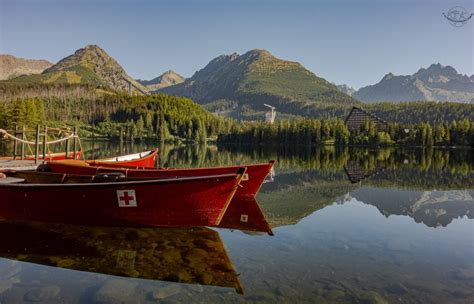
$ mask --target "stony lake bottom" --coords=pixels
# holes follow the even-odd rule
[[[182,229],[95,227],[38,224],[22,225],[0,222],[0,303],[241,303],[474,303],[474,165],[472,149],[430,149],[386,148],[382,149],[321,147],[315,148],[242,147],[210,146],[161,146],[159,165],[165,167],[202,167],[265,162],[273,158],[278,162],[260,191],[257,200],[274,234],[210,228]],[[83,142],[87,159],[150,150],[151,145],[102,142]],[[0,145],[0,153],[7,155],[12,147]]]

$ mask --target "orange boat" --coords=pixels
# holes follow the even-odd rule
[[[276,161],[272,160],[267,163],[243,165],[239,166],[215,167],[207,168],[175,168],[165,169],[161,168],[157,169],[140,169],[129,167],[120,167],[118,164],[101,162],[101,165],[97,165],[97,162],[90,162],[67,160],[65,161],[50,161],[44,166],[40,168],[42,170],[65,174],[86,175],[91,176],[99,174],[112,173],[120,173],[129,178],[146,178],[150,179],[165,178],[188,177],[194,177],[214,175],[234,173],[241,167],[245,167],[247,170],[242,180],[241,185],[235,195],[236,198],[255,197],[266,177]]]

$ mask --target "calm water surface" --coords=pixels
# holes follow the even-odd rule
[[[270,148],[249,148],[205,146],[172,147],[164,146],[161,150],[160,166],[183,167],[212,166],[260,162],[276,159],[275,171],[268,177],[257,198],[266,219],[273,228],[274,236],[262,233],[203,228],[198,229],[108,228],[33,224],[25,225],[0,223],[0,303],[219,303],[225,302],[294,303],[474,303],[474,166],[472,150],[454,149],[385,149],[379,150],[326,148],[285,150]],[[90,158],[129,153],[149,149],[144,145],[121,145],[105,142],[85,142],[86,156]],[[3,146],[1,151],[5,154],[11,148]]]

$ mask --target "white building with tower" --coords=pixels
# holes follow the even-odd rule
[[[265,116],[265,122],[272,124],[274,123],[276,116],[276,108],[270,105],[266,104],[263,105],[271,109],[271,111],[266,113]]]

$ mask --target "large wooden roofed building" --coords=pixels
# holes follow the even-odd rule
[[[356,131],[361,129],[361,127],[365,124],[367,120],[373,122],[376,126],[378,132],[386,131],[388,126],[387,122],[368,112],[362,109],[357,107],[353,107],[351,111],[345,120],[345,124],[350,132]]]

